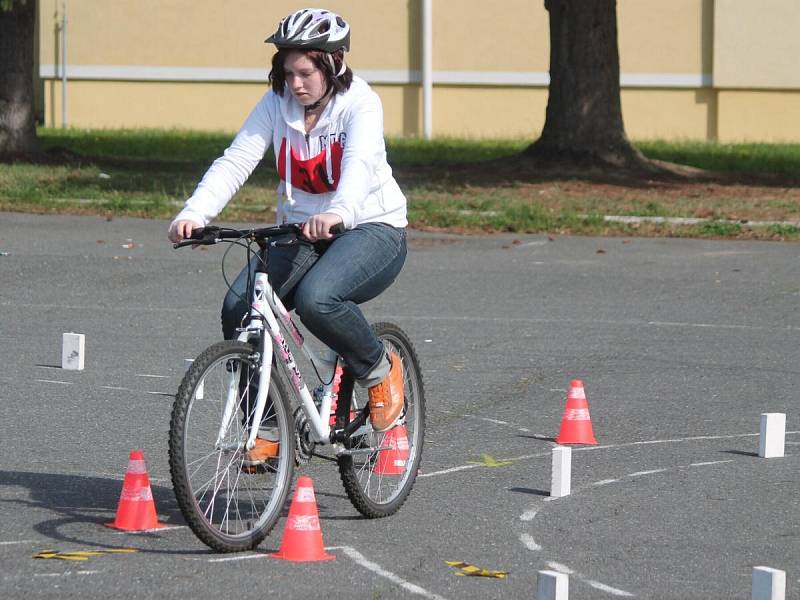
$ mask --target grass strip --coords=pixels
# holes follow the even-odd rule
[[[552,232],[603,235],[672,235],[725,238],[800,239],[800,233],[793,222],[800,221],[800,191],[777,180],[773,186],[757,188],[732,185],[612,185],[573,179],[537,181],[458,180],[466,165],[486,169],[480,162],[519,154],[530,140],[496,140],[389,138],[387,142],[388,157],[409,200],[409,221],[413,227],[465,231]],[[234,134],[227,132],[202,132],[182,130],[117,130],[39,129],[39,137],[45,150],[56,156],[60,153],[71,160],[55,165],[21,163],[0,165],[0,210],[15,211],[171,218],[189,197],[210,163],[224,151]],[[655,140],[636,143],[648,157],[726,173],[753,173],[790,178],[800,173],[800,144],[720,144],[697,142],[667,142]],[[266,223],[274,219],[275,191],[278,181],[271,152],[227,207],[224,219]],[[700,218],[706,220],[696,224],[607,222],[605,215]],[[773,221],[778,223],[753,228],[741,221]]]

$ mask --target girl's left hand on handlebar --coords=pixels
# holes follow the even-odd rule
[[[189,220],[182,220],[172,224],[168,232],[168,237],[171,242],[176,243],[191,237],[193,230],[202,227],[201,225]]]
[[[302,225],[301,232],[303,236],[310,241],[314,242],[320,240],[332,239],[333,235],[331,233],[331,228],[343,222],[340,216],[330,213],[322,213],[311,217]]]

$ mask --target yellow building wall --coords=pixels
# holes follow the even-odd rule
[[[484,0],[433,0],[433,69],[447,71],[455,70],[470,71],[530,71],[547,72],[549,63],[549,23],[547,13],[542,0],[506,0],[496,3],[488,3]]]
[[[714,0],[618,0],[618,39],[620,58],[620,69],[622,73],[643,73],[706,74],[712,71],[713,23]]]
[[[266,87],[253,84],[172,82],[69,81],[68,86],[68,121],[70,125],[86,128],[122,128],[126,127],[175,128],[234,131],[238,130],[253,107],[266,91]],[[57,125],[61,124],[61,84],[58,80],[46,83],[46,118]]]
[[[543,127],[547,100],[547,90],[542,88],[508,87],[483,88],[478,91],[474,88],[451,86],[440,86],[435,88],[433,106],[433,122],[437,135],[459,137],[490,138],[513,138],[522,137],[534,139],[538,137]]]
[[[94,65],[258,68],[267,67],[275,46],[263,42],[276,28],[281,18],[299,7],[297,2],[282,0],[237,0],[231,3],[194,0],[106,0],[101,3],[80,0],[67,3],[69,64]],[[409,69],[412,55],[418,65],[418,52],[396,51],[408,47],[409,32],[418,30],[419,11],[410,11],[408,2],[363,0],[329,0],[324,3],[329,9],[346,15],[353,28],[351,59],[363,68]],[[40,0],[41,60],[42,64],[58,64],[57,33],[61,18],[62,0]]]
[[[689,140],[714,139],[716,135],[715,127],[717,106],[715,93],[710,89],[666,90],[622,89],[621,100],[624,126],[629,139],[660,139]]]
[[[783,143],[784,142],[800,142],[800,95],[797,91],[753,90],[749,91],[735,90],[719,90],[719,111],[718,138],[720,142],[732,142],[755,141]]]
[[[107,0],[102,3],[78,0],[68,3],[68,68],[88,67],[94,70],[68,82],[68,124],[79,127],[180,127],[235,131],[265,90],[273,46],[262,43],[283,16],[300,6],[293,0],[238,0],[235,4],[197,0]],[[623,118],[630,138],[800,141],[800,71],[795,64],[800,53],[800,0],[619,0],[618,21]],[[549,61],[549,23],[543,0],[507,0],[494,4],[476,0],[433,0],[433,131],[436,136],[499,137],[536,137],[543,127],[547,97],[546,79]],[[347,17],[354,29],[348,63],[373,83],[383,102],[387,135],[422,135],[421,54],[421,0],[329,0],[323,4]],[[55,66],[60,62],[58,35],[62,0],[40,0],[38,56],[44,72],[44,113],[46,125],[61,125],[61,93]],[[143,68],[136,77],[124,69]],[[527,84],[510,81],[520,75]]]
[[[775,89],[800,88],[800,70],[798,66],[800,51],[800,0],[763,0],[759,2],[748,0],[717,0],[715,15],[714,64],[714,85],[721,88],[771,88]]]

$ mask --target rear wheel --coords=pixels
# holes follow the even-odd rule
[[[425,428],[425,403],[423,381],[418,358],[410,339],[402,329],[391,323],[375,323],[373,330],[386,347],[400,356],[403,372],[405,406],[398,424],[388,431],[379,433],[372,430],[369,421],[353,436],[342,454],[337,456],[340,475],[346,492],[352,503],[361,514],[371,518],[385,517],[397,512],[408,496],[415,482],[421,458]],[[342,385],[342,389],[353,389],[351,400],[354,418],[363,410],[367,403],[366,389],[350,385]]]
[[[177,501],[187,523],[200,540],[221,553],[254,549],[265,537],[278,519],[291,485],[294,463],[294,434],[288,400],[282,380],[273,366],[267,405],[261,424],[267,423],[279,440],[278,455],[255,467],[244,465],[245,447],[252,421],[245,413],[255,407],[255,392],[258,375],[258,359],[251,345],[235,341],[224,341],[211,346],[198,357],[187,372],[177,392],[170,424],[169,453],[171,477]],[[227,428],[220,427],[228,411]]]

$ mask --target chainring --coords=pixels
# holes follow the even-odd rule
[[[302,408],[298,407],[294,412],[295,434],[295,463],[299,466],[308,463],[312,456],[316,445],[310,438],[311,429]]]

